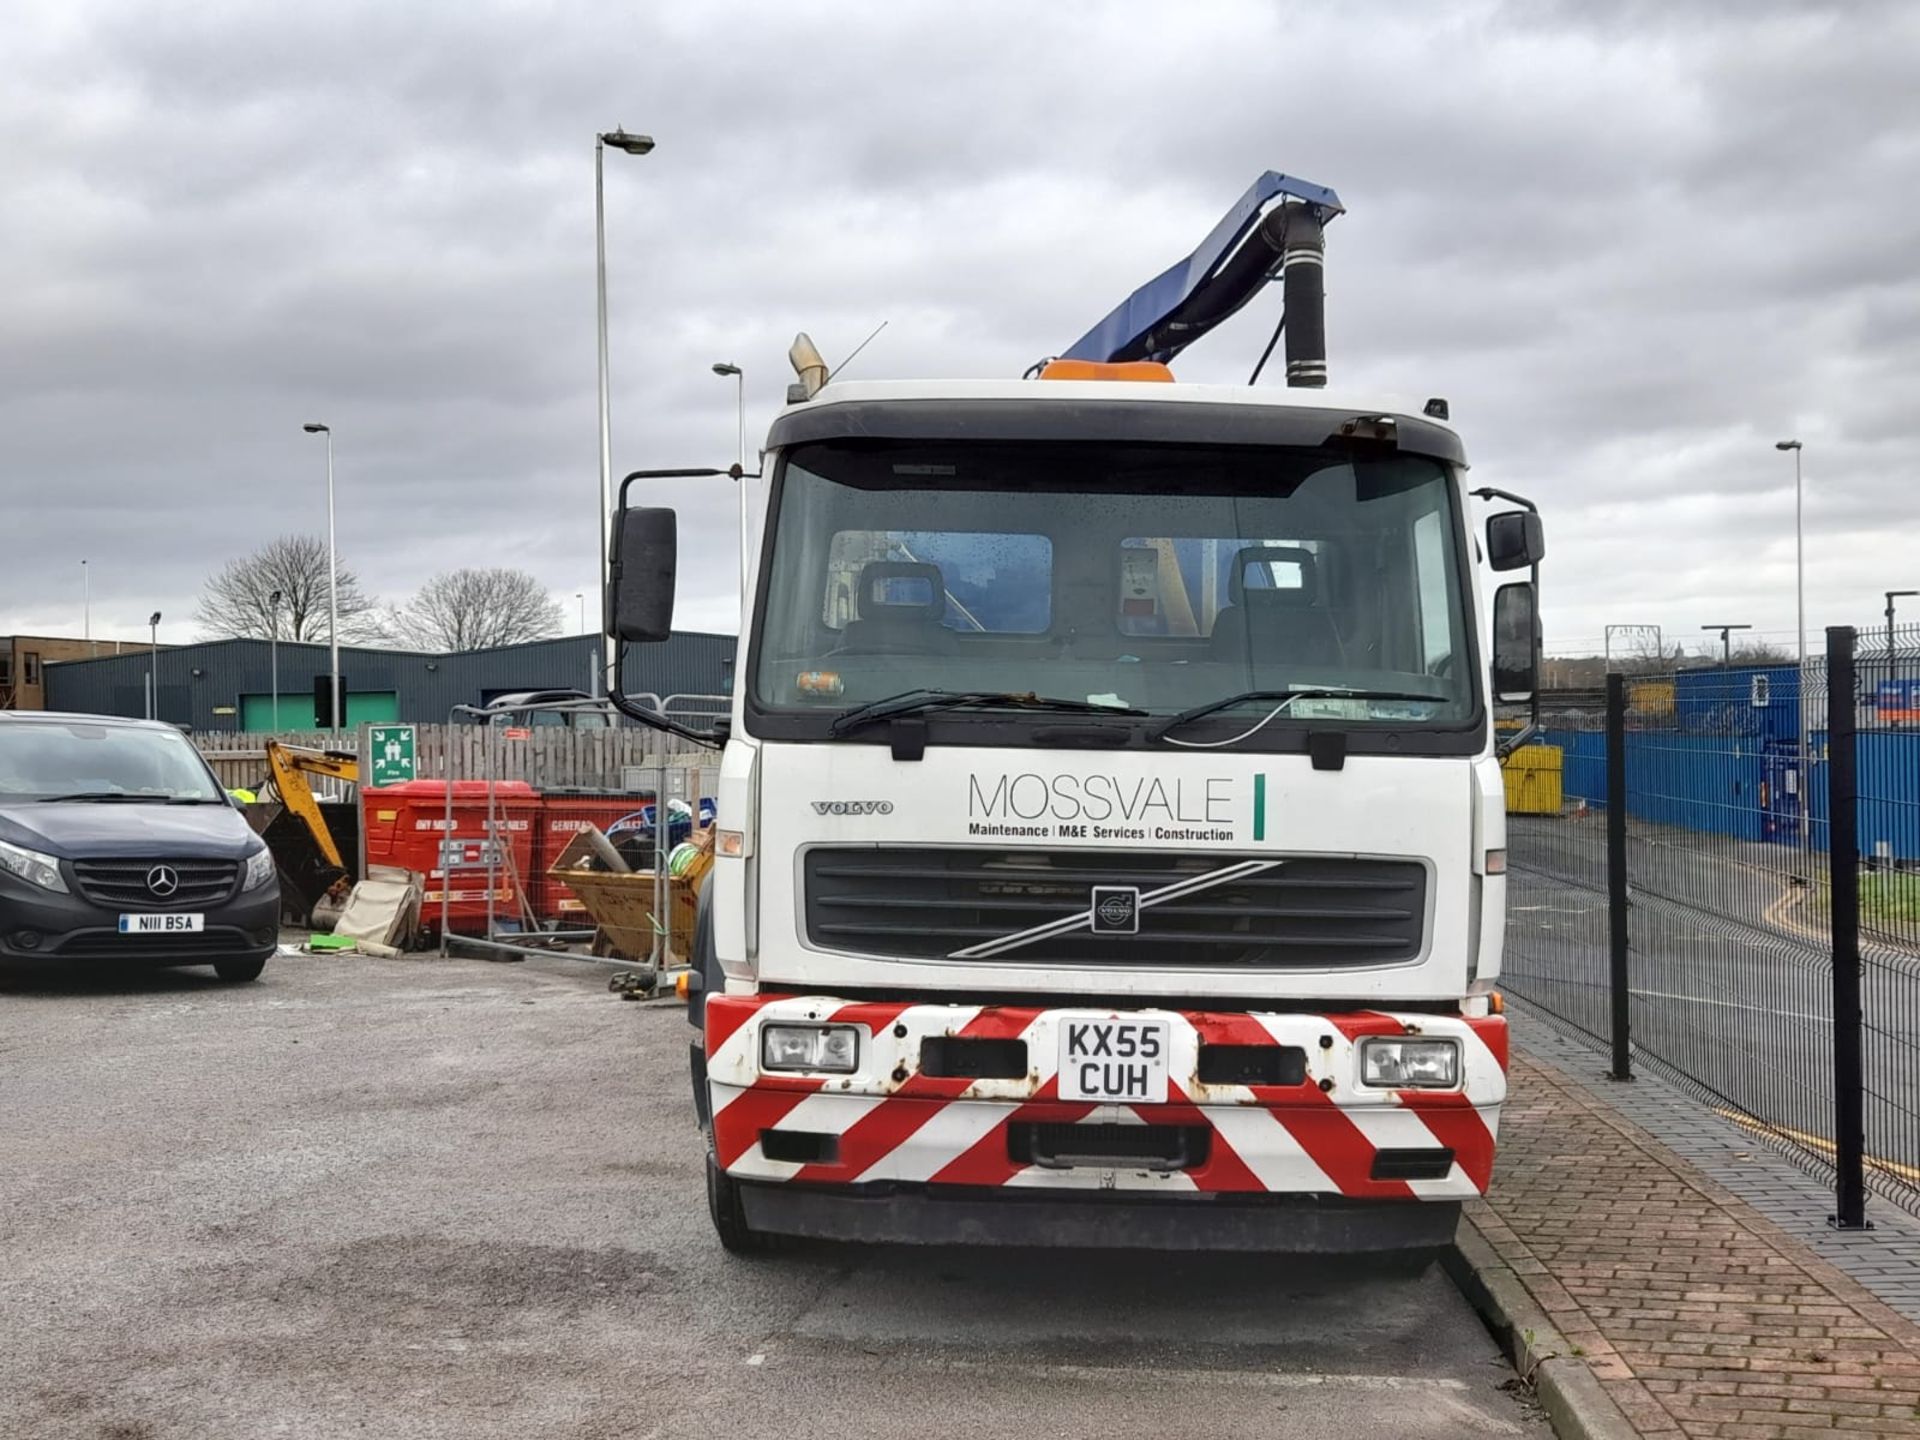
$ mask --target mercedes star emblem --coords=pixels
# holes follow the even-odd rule
[[[179,878],[176,871],[169,866],[159,865],[151,869],[146,876],[146,883],[150,893],[157,897],[164,898],[174,895],[179,886]]]

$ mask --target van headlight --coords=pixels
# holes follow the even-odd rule
[[[1451,1039],[1394,1039],[1377,1037],[1364,1039],[1361,1045],[1361,1083],[1369,1087],[1400,1089],[1452,1089],[1459,1084],[1460,1050],[1458,1043]]]
[[[813,1072],[852,1073],[858,1066],[858,1027],[843,1025],[815,1025],[768,1023],[761,1030],[761,1067],[768,1072]]]
[[[242,891],[249,892],[261,887],[274,877],[276,867],[270,850],[264,847],[248,857],[245,863]]]
[[[68,893],[69,888],[61,875],[58,858],[0,841],[0,868],[30,883],[53,892]]]

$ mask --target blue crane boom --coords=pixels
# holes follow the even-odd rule
[[[1283,277],[1288,317],[1288,384],[1325,385],[1322,267],[1324,225],[1345,209],[1332,189],[1270,170],[1259,177],[1192,253],[1138,289],[1062,355],[1063,359],[1110,363],[1144,359],[1166,362],[1240,309],[1277,275]],[[1284,204],[1269,212],[1267,207],[1278,198]]]

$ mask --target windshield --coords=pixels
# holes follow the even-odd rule
[[[191,743],[178,732],[113,725],[33,721],[0,724],[0,803],[40,800],[79,795],[222,802],[223,796]]]
[[[1333,720],[1367,729],[1458,729],[1478,715],[1454,493],[1448,468],[1428,457],[1387,453],[1371,459],[1336,450],[1045,443],[833,442],[795,448],[781,471],[769,581],[760,606],[753,702],[772,717],[842,714],[851,707],[916,689],[1026,693],[1171,715],[1248,691],[1347,690],[1381,695],[1301,695],[1270,727],[1277,732]],[[1276,704],[1271,699],[1228,708],[1207,723],[1243,728]],[[981,712],[947,712],[942,720],[964,723]]]

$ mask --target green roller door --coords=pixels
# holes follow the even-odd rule
[[[311,692],[281,693],[277,713],[271,695],[259,694],[241,696],[242,729],[249,732],[309,731],[315,729],[314,703]],[[350,728],[369,723],[392,723],[400,719],[397,692],[372,692],[358,693],[350,691],[347,697],[347,716]]]

